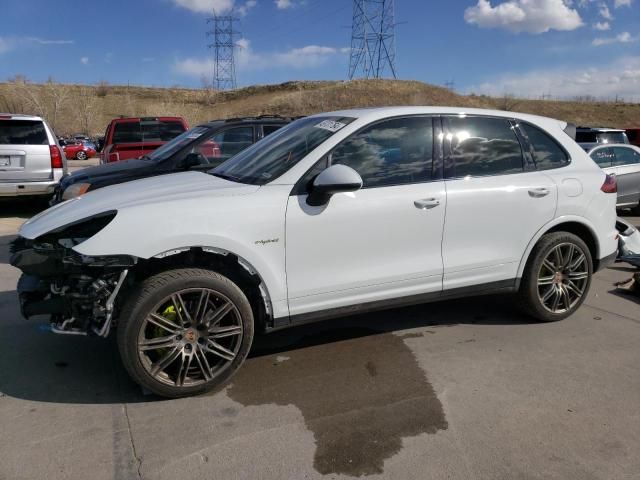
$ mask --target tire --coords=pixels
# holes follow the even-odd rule
[[[146,279],[129,295],[121,313],[117,330],[117,342],[123,365],[133,380],[148,390],[163,397],[176,398],[202,393],[221,386],[238,370],[248,355],[254,335],[254,321],[250,303],[241,289],[227,278],[215,272],[199,269],[177,269],[163,272]]]
[[[566,318],[575,312],[585,300],[590,288],[593,272],[593,262],[589,248],[580,238],[573,234],[566,232],[553,232],[543,236],[532,250],[525,268],[518,294],[520,308],[528,315],[540,321],[547,322],[557,321]],[[549,268],[558,264],[564,264],[561,268]],[[560,258],[555,254],[560,251]],[[584,257],[582,262],[580,254]],[[557,308],[555,302],[558,298]]]
[[[85,160],[88,158],[87,153],[81,150],[76,153],[76,159],[79,160]]]

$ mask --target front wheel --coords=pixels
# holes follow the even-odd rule
[[[118,345],[123,363],[131,377],[143,387],[160,396],[175,398],[204,392],[215,388],[223,383],[240,367],[247,356],[252,342],[254,330],[252,309],[242,290],[227,278],[212,271],[197,269],[178,269],[163,272],[145,280],[129,298],[121,313],[118,328]]]
[[[76,157],[77,160],[84,160],[88,158],[87,153],[81,150],[77,152]]]
[[[566,232],[553,232],[542,237],[531,253],[521,283],[519,293],[521,306],[527,314],[541,321],[556,321],[567,317],[575,312],[584,301],[589,290],[593,273],[593,263],[590,251],[586,244],[576,235]]]

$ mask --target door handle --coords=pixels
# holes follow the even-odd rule
[[[546,196],[550,193],[549,189],[545,187],[540,187],[538,188],[533,188],[528,190],[529,196],[533,197],[534,198],[540,198]]]
[[[438,199],[434,198],[428,198],[426,199],[415,200],[414,202],[414,206],[419,209],[430,209],[436,207],[440,205],[440,201]]]

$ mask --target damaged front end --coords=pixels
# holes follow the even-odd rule
[[[76,252],[73,248],[103,229],[115,216],[117,212],[108,212],[52,231],[32,240],[20,236],[13,242],[11,264],[23,272],[17,287],[22,315],[27,318],[38,315],[49,315],[52,331],[56,333],[83,335],[93,334],[105,337],[109,334],[116,307],[116,299],[124,284],[130,269],[137,263],[137,259],[128,255],[88,256]]]

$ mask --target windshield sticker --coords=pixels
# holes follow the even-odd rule
[[[340,122],[329,120],[325,120],[314,126],[317,128],[319,128],[327,130],[334,133],[346,126],[346,124]]]

